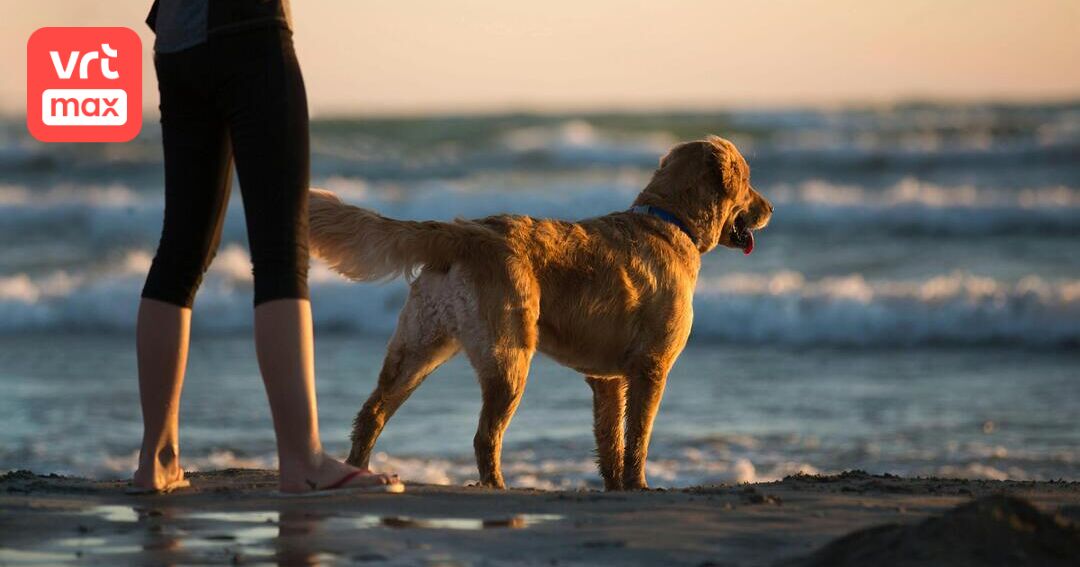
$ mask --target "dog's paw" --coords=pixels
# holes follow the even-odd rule
[[[623,484],[621,480],[609,479],[604,479],[604,490],[607,492],[616,492],[624,490]]]
[[[467,488],[482,488],[489,489],[502,490],[506,489],[505,483],[501,481],[494,482],[492,481],[480,481],[466,484]]]

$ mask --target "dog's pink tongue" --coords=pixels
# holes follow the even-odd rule
[[[746,231],[747,239],[747,243],[743,249],[744,255],[748,255],[752,253],[755,244],[754,237],[752,231]]]

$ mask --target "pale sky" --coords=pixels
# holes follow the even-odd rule
[[[958,100],[1055,100],[1080,97],[1080,0],[663,0],[292,0],[296,43],[314,115],[519,110],[681,108],[894,101],[914,98]],[[114,25],[133,27],[144,42],[145,107],[156,108],[156,86],[151,59],[152,35],[142,22],[150,0],[3,0],[0,24],[0,112],[21,114],[25,106],[25,43],[36,27]]]

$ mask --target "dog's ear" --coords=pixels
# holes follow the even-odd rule
[[[658,169],[663,169],[666,164],[674,151],[674,148],[659,158]]]
[[[717,135],[712,134],[708,134],[705,139],[706,142],[710,144],[719,148],[725,148],[731,145],[731,142]]]
[[[703,142],[689,142],[681,143],[673,147],[664,155],[659,160],[658,170],[662,170],[670,164],[677,161],[689,159],[697,159],[691,156],[700,155],[700,150],[694,150],[702,146]]]
[[[705,155],[707,164],[705,170],[716,173],[718,184],[717,190],[722,193],[730,194],[734,184],[739,178],[739,167],[736,162],[742,159],[740,153],[730,141],[715,135],[708,135],[705,140],[706,148]]]

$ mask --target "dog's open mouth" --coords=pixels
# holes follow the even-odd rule
[[[745,255],[750,255],[754,248],[755,242],[753,233],[747,225],[742,214],[735,219],[732,225],[730,240],[732,246],[742,249]]]

